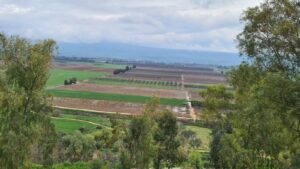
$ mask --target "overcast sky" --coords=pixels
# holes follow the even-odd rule
[[[0,0],[0,31],[9,34],[17,34],[32,39],[51,38],[60,42],[81,42],[90,43],[106,41],[136,44],[144,46],[187,49],[214,51],[226,51],[233,52],[237,51],[235,48],[234,37],[243,29],[239,19],[243,10],[249,7],[258,5],[262,0]]]

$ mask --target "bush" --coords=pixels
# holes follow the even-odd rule
[[[77,79],[78,78],[74,77],[73,78],[65,80],[64,81],[64,85],[68,85],[75,84],[77,83]]]
[[[98,125],[97,124],[96,129],[100,130],[104,127]]]

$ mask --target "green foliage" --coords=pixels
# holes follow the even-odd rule
[[[238,37],[240,52],[251,59],[251,64],[243,63],[229,74],[231,83],[234,89],[234,100],[235,108],[230,115],[225,117],[226,125],[219,129],[213,131],[213,140],[211,146],[211,157],[215,168],[233,168],[237,169],[248,168],[266,168],[270,169],[274,168],[278,169],[295,168],[299,168],[299,151],[300,129],[299,131],[300,118],[299,114],[300,110],[300,85],[299,72],[300,68],[299,51],[299,19],[300,15],[299,8],[299,2],[295,0],[267,0],[259,6],[247,9],[242,19],[245,24],[244,30]],[[219,110],[218,104],[212,104],[212,108],[208,106],[210,110]]]
[[[153,156],[154,150],[153,143],[153,139],[152,135],[153,131],[153,127],[150,119],[146,116],[140,116],[142,117],[137,117],[133,118],[129,126],[128,134],[125,138],[124,141],[124,145],[128,152],[129,152],[130,156],[129,158],[133,166],[137,168],[149,168],[150,163]]]
[[[65,147],[66,147],[64,154],[65,159],[71,162],[74,162],[84,160],[90,160],[93,155],[95,148],[95,142],[93,138],[83,136],[80,132],[76,132],[72,135],[67,135],[62,138],[62,142],[64,146]]]
[[[52,111],[48,106],[49,101],[47,97],[42,91],[47,81],[49,68],[55,53],[55,42],[51,40],[40,41],[34,44],[32,44],[25,39],[13,36],[11,37],[6,37],[1,34],[0,49],[0,54],[5,64],[0,68],[4,70],[4,76],[1,80],[0,85],[0,152],[0,166],[4,168],[16,169],[21,167],[24,168],[29,168],[29,156],[31,151],[30,148],[40,135],[41,128],[43,128],[45,132],[53,133],[52,128],[53,129],[47,119],[47,112]],[[52,144],[48,144],[50,140],[38,140],[45,144],[44,151],[43,152],[51,152]],[[50,160],[45,153],[43,154],[43,160],[45,165],[51,165],[51,163],[46,160]]]
[[[202,116],[204,119],[210,122],[216,123],[220,125],[224,125],[222,124],[225,123],[225,119],[227,115],[231,112],[228,110],[232,109],[232,106],[230,102],[232,98],[233,97],[231,92],[227,91],[226,87],[222,85],[217,85],[219,86],[211,86],[206,89],[207,90],[200,91],[200,96],[204,98],[203,104],[204,108]]]
[[[128,95],[118,94],[105,93],[91,92],[76,91],[62,90],[58,90],[50,89],[52,90],[47,90],[48,93],[53,95],[57,97],[62,97],[77,98],[88,99],[99,100],[118,101],[122,102],[141,103],[145,103],[151,99],[151,97],[143,96]],[[160,102],[162,105],[166,105],[177,106],[182,105],[186,103],[186,101],[182,99],[176,99],[164,98],[160,98]]]
[[[158,169],[161,168],[162,164],[165,163],[168,168],[174,167],[176,164],[180,164],[184,159],[182,159],[183,155],[179,150],[180,144],[180,142],[177,136],[178,136],[178,128],[176,116],[174,116],[172,112],[168,111],[165,111],[160,114],[156,121],[157,125],[157,129],[155,130],[154,135],[153,137],[156,145],[156,154],[154,160],[154,168]]]
[[[296,0],[267,0],[259,6],[247,9],[241,18],[245,25],[243,32],[239,34],[237,38],[239,43],[240,53],[254,60],[254,64],[263,69],[274,72],[280,71],[281,72],[288,72],[294,74],[299,73],[299,60],[300,52],[299,48],[300,44],[299,37],[300,30],[299,29],[299,19],[300,15],[299,8],[299,2]]]

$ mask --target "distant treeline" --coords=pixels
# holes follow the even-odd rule
[[[91,58],[79,57],[71,57],[59,56],[61,57],[57,57],[56,56],[55,61],[64,62],[68,62],[66,61],[73,62],[81,62],[94,63],[96,62],[95,59]]]

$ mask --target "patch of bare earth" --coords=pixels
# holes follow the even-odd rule
[[[85,71],[101,72],[109,73],[113,73],[114,69],[105,68],[101,68],[92,66],[70,66],[66,67],[62,67],[62,69],[70,70]]]
[[[186,75],[184,76],[185,78],[185,82],[188,83],[198,83],[202,84],[200,83],[211,84],[222,83],[226,83],[226,78],[221,76],[212,76],[204,75],[200,76],[190,75]]]
[[[117,86],[109,85],[89,84],[82,83],[80,84],[79,84],[63,86],[58,87],[57,89],[68,90],[85,91],[90,92],[109,93],[122,94],[129,95],[148,96],[155,96],[163,98],[171,98],[184,99],[185,95],[184,91],[176,90],[159,89],[145,88],[137,87]]]

